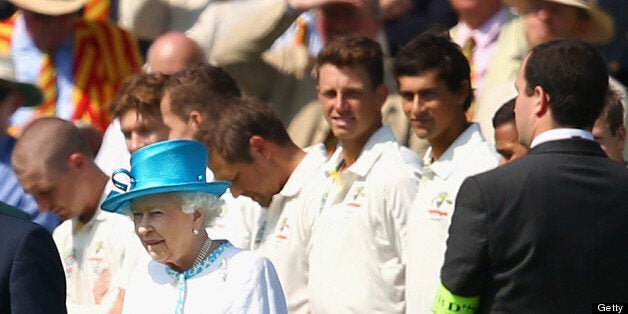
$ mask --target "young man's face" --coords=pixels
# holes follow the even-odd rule
[[[216,180],[222,180],[231,182],[230,190],[234,197],[241,195],[246,195],[265,207],[269,205],[272,199],[273,195],[277,194],[282,188],[281,183],[277,181],[277,169],[271,166],[262,155],[251,154],[254,160],[250,163],[242,162],[231,162],[227,160],[222,156],[218,154],[211,154],[209,161],[209,168],[213,171]]]
[[[160,116],[150,118],[142,114],[137,113],[137,111],[133,109],[129,109],[120,114],[120,126],[125,139],[125,142],[130,153],[132,154],[139,149],[147,145],[168,139],[169,129],[164,124]]]
[[[618,128],[614,135],[604,118],[600,117],[596,121],[591,131],[595,139],[608,156],[611,159],[624,164],[623,155],[623,150],[626,133],[626,129],[623,125]]]
[[[381,108],[387,96],[387,90],[384,85],[373,88],[364,66],[350,66],[340,67],[330,64],[324,64],[320,67],[317,91],[319,100],[322,104],[324,113],[334,135],[343,143],[349,143],[364,144],[381,125]]]
[[[495,146],[497,151],[501,156],[499,164],[502,165],[523,156],[527,153],[527,148],[520,143],[516,127],[514,121],[502,124],[495,128],[494,136],[495,140]]]
[[[177,104],[172,104],[170,95],[167,91],[163,96],[160,103],[160,108],[163,121],[164,125],[169,129],[168,139],[193,139],[196,133],[198,128],[193,124],[197,122],[189,118],[187,122],[183,120],[180,117],[173,113],[172,106]]]
[[[80,169],[72,163],[68,162],[69,168],[62,171],[53,171],[49,167],[45,166],[43,161],[35,161],[31,160],[24,163],[14,164],[18,180],[23,187],[25,191],[33,195],[40,211],[50,211],[54,213],[64,220],[78,217],[82,215],[86,205],[82,188],[86,186],[82,180]]]
[[[515,119],[516,127],[519,138],[519,142],[523,144],[524,146],[529,147],[534,136],[536,119],[534,111],[535,107],[539,100],[535,91],[532,95],[527,95],[526,90],[527,86],[527,82],[525,78],[525,67],[529,58],[529,54],[523,61],[521,65],[515,81],[515,87],[518,93],[515,102]]]
[[[448,87],[444,81],[439,78],[437,70],[429,70],[414,76],[402,76],[398,78],[399,88],[399,93],[401,96],[403,109],[406,116],[409,120],[414,131],[419,138],[426,139],[433,145],[441,141],[448,141],[452,138],[455,139],[460,134],[451,134],[459,131],[450,127],[455,123],[457,124],[461,119],[465,119],[464,101],[468,95],[462,90],[458,92],[454,92]]]

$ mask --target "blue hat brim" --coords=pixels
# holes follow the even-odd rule
[[[212,194],[219,197],[223,194],[230,185],[230,183],[226,181],[212,181],[214,182],[202,183],[194,183],[171,185],[166,185],[135,190],[121,193],[115,190],[110,193],[100,207],[106,211],[120,213],[127,207],[122,205],[136,198],[150,195],[174,192],[202,192]]]

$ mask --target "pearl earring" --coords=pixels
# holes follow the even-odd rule
[[[199,233],[199,230],[196,228],[193,229],[193,234],[196,235],[200,234]]]

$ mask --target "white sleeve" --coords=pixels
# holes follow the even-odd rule
[[[287,313],[287,307],[283,291],[275,269],[270,260],[264,257],[259,257],[255,255],[255,259],[251,264],[250,275],[250,279],[241,286],[242,297],[236,299],[229,312],[238,313],[247,313],[280,314]],[[228,272],[243,272],[243,269],[238,269],[237,265],[233,265]],[[244,264],[239,263],[240,266]]]

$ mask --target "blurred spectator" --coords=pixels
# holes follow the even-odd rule
[[[270,0],[256,13],[256,18],[246,20],[238,25],[226,36],[215,45],[210,58],[230,73],[236,80],[245,94],[257,97],[268,102],[279,115],[286,125],[298,111],[311,101],[316,99],[316,84],[311,74],[315,57],[326,42],[341,34],[361,33],[373,38],[384,36],[382,29],[382,16],[376,0],[320,0],[316,1],[282,0]]]
[[[100,132],[104,131],[110,121],[110,116],[106,107],[125,77],[140,69],[141,62],[135,38],[113,24],[105,22],[89,21],[79,16],[78,12],[85,4],[85,0],[44,0],[38,1],[8,0],[19,8],[18,14],[0,23],[0,52],[11,53],[16,65],[16,77],[26,82],[37,83],[42,89],[44,96],[43,103],[35,108],[21,108],[13,115],[11,121],[19,134],[19,128],[36,116],[54,116],[73,121],[82,121]]]
[[[200,16],[210,3],[220,1],[206,0],[111,0],[117,3],[116,21],[120,27],[133,33],[138,37],[141,45],[142,51],[145,55],[147,49],[157,37],[170,31],[184,32],[192,28],[197,22]]]
[[[416,36],[429,28],[435,24],[441,24],[447,27],[452,27],[456,24],[458,17],[456,13],[453,9],[450,1],[444,0],[380,0],[380,4],[384,13],[384,28],[391,55],[394,57],[399,49]]]
[[[163,34],[156,39],[148,49],[147,60],[144,70],[149,73],[154,73],[173,74],[181,70],[190,66],[199,64],[206,63],[206,57],[204,52],[197,42],[182,33],[173,31]]]
[[[618,80],[625,86],[628,85],[628,2],[623,0],[599,0],[598,2],[599,6],[614,17],[616,30],[614,38],[610,43],[603,45],[599,48],[602,54],[609,63],[610,74]]]
[[[469,61],[472,87],[475,92],[475,100],[466,114],[470,120],[479,122],[481,127],[484,128],[483,124],[490,124],[494,111],[487,114],[485,110],[487,106],[495,106],[491,104],[487,105],[484,100],[484,94],[493,90],[497,85],[514,80],[521,61],[527,51],[527,47],[523,33],[523,26],[521,18],[511,12],[507,7],[502,4],[502,0],[450,0],[454,9],[459,14],[459,23],[450,30],[453,40],[458,44]],[[482,129],[483,136],[490,136]]]
[[[181,33],[177,32],[170,32],[157,38],[154,43],[150,46],[147,61],[144,65],[144,70],[150,73],[154,73],[173,74],[183,69],[196,64],[204,62],[203,52],[195,41]],[[110,174],[115,170],[119,168],[129,169],[130,165],[130,154],[125,143],[125,139],[120,128],[120,122],[119,118],[114,118],[112,122],[107,128],[103,137],[103,142],[102,147],[95,159],[100,168],[106,173]]]

